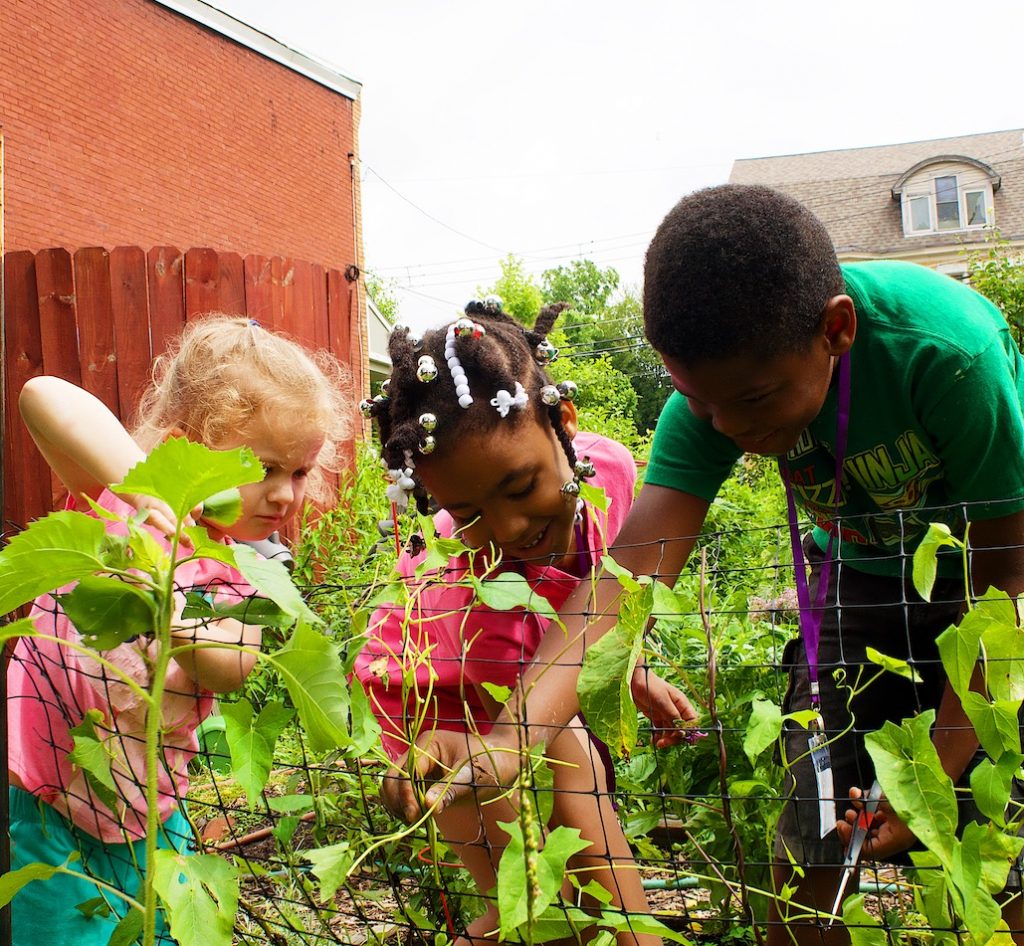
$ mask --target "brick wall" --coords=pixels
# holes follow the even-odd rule
[[[348,154],[357,150],[355,102],[147,0],[0,0],[0,117],[6,141],[6,249],[132,245],[210,246],[222,250],[291,256],[340,269],[357,261],[352,172]]]

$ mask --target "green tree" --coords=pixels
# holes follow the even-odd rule
[[[971,250],[966,252],[969,284],[997,305],[1006,319],[1018,343],[1024,342],[1024,255],[1004,238],[998,228],[993,228],[986,236],[985,250]]]
[[[511,253],[499,262],[501,275],[491,289],[477,288],[477,292],[480,298],[493,294],[501,298],[504,310],[524,325],[531,326],[543,304],[542,292],[532,276],[525,272],[523,260]]]
[[[396,293],[396,280],[368,274],[365,283],[367,293],[383,317],[392,325],[399,321],[399,303]]]

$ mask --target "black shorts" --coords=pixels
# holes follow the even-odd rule
[[[850,567],[833,565],[823,614],[819,658],[819,686],[826,735],[837,740],[829,744],[838,819],[849,806],[850,787],[869,788],[874,778],[873,764],[865,748],[864,736],[891,720],[896,722],[931,708],[937,710],[947,682],[934,639],[958,619],[963,603],[963,582],[939,579],[933,590],[931,604],[918,597],[908,575],[906,579],[866,574]],[[784,735],[786,759],[795,760],[785,780],[788,797],[779,819],[774,852],[780,864],[788,861],[786,849],[798,864],[840,865],[845,851],[835,830],[820,839],[817,787],[807,745],[809,730],[788,723]],[[783,655],[789,671],[789,687],[784,703],[784,713],[807,709],[810,705],[808,670],[803,641],[792,640]],[[885,673],[850,702],[848,689],[837,685],[834,672],[839,668],[847,686],[863,682],[881,669],[866,658],[866,647],[909,661],[922,679],[917,684],[891,673]],[[823,554],[811,539],[804,541],[804,553],[812,568],[810,583],[811,601],[815,599]],[[961,820],[973,817],[970,801],[961,804]]]

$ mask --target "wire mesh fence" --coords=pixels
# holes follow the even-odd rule
[[[959,657],[934,643],[964,610],[963,576],[973,560],[955,546],[940,555],[927,604],[913,587],[914,558],[898,546],[882,575],[837,562],[825,600],[821,657],[823,735],[830,748],[834,789],[824,800],[807,740],[815,733],[786,524],[743,527],[744,511],[725,509],[725,528],[705,533],[672,592],[620,577],[623,596],[641,602],[637,614],[622,606],[618,628],[638,627],[636,679],[612,646],[586,661],[579,693],[587,712],[520,756],[515,778],[498,793],[484,765],[459,804],[403,824],[380,801],[383,780],[410,771],[402,751],[436,731],[487,734],[490,721],[512,697],[532,650],[512,658],[481,630],[480,608],[547,625],[547,602],[535,587],[499,601],[481,584],[500,575],[448,568],[450,548],[442,545],[433,576],[395,583],[388,540],[368,557],[366,536],[339,535],[323,522],[313,544],[346,543],[361,550],[358,573],[340,581],[322,562],[301,563],[296,576],[306,600],[325,619],[326,648],[306,642],[314,672],[344,684],[343,728],[332,746],[307,728],[310,717],[330,714],[337,693],[285,686],[295,634],[272,623],[264,628],[262,650],[275,656],[252,671],[241,690],[212,700],[181,677],[170,680],[164,711],[159,757],[161,818],[181,807],[185,837],[167,843],[221,858],[237,875],[237,907],[231,911],[232,941],[255,944],[429,942],[499,929],[509,941],[671,936],[714,942],[770,939],[785,924],[825,942],[834,921],[861,928],[866,942],[987,942],[999,922],[967,899],[967,889],[1019,892],[1014,781],[1022,759],[1017,717],[1024,686],[1015,616],[1001,600],[971,602],[980,627],[956,637]],[[132,654],[142,687],[154,662],[143,639],[96,643],[71,661],[25,636],[13,651],[12,669],[34,682],[11,695],[11,720],[21,720],[17,702],[46,704],[45,727],[17,737],[14,750],[51,755],[52,784],[25,786],[69,820],[81,873],[92,874],[92,839],[137,841],[146,834],[143,813],[145,721],[133,720],[131,693],[111,670]],[[855,875],[845,903],[832,908],[846,852],[827,820],[844,817],[851,785],[867,790],[877,773],[896,807],[917,799],[915,827],[925,849]],[[956,796],[928,751],[951,665],[968,682],[980,652],[989,690],[970,719],[944,724],[976,729],[982,746]],[[691,698],[698,718],[671,747],[653,745],[663,735],[631,703],[648,674],[656,674]],[[112,933],[125,911],[110,890],[69,905]],[[188,586],[197,625],[224,616],[208,587]],[[458,610],[431,610],[425,590],[438,583],[461,588]],[[887,734],[868,752],[864,736],[906,716],[918,722]],[[456,645],[440,646],[431,625],[440,620],[461,630]],[[805,876],[827,871],[826,894],[809,899]],[[375,636],[388,614],[398,622],[398,640]],[[958,801],[961,821],[977,819],[979,828],[954,840]],[[208,883],[213,913],[232,906]],[[142,869],[130,848],[120,848],[130,872]],[[810,541],[804,546],[812,565],[824,555]],[[15,867],[27,863],[15,836]],[[75,702],[84,686],[92,702]]]

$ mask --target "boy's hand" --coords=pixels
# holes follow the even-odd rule
[[[898,817],[885,800],[884,795],[869,828],[861,853],[861,858],[869,860],[884,860],[912,846],[916,838],[903,821]],[[838,822],[837,829],[844,846],[848,846],[855,826],[863,808],[862,800],[864,793],[860,788],[851,788],[850,796],[853,807],[846,810],[843,820]]]
[[[631,684],[633,698],[638,708],[651,720],[653,727],[653,743],[656,748],[664,748],[678,744],[686,739],[686,725],[695,722],[698,717],[690,701],[680,689],[667,682],[646,667],[638,666],[634,671]]]
[[[442,730],[437,730],[420,736],[415,747],[390,767],[381,784],[381,799],[391,813],[410,824],[421,818],[425,810],[433,808],[436,813],[447,808],[471,792],[491,794],[514,783],[519,773],[519,750],[502,745],[493,733],[485,739],[468,733]],[[409,777],[410,755],[415,759],[415,782]]]

